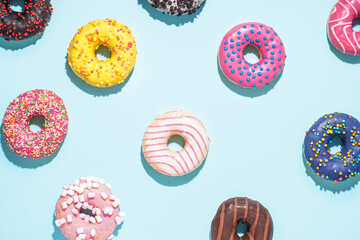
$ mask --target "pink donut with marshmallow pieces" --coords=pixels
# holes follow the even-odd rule
[[[328,37],[333,46],[340,51],[345,54],[357,56],[360,56],[360,32],[352,30],[352,24],[354,19],[360,16],[360,1],[356,0],[339,0],[334,6],[329,17],[327,25]]]
[[[56,220],[55,221],[56,226],[60,228],[65,237],[71,240],[103,240],[112,238],[115,228],[123,222],[124,213],[119,211],[120,201],[116,196],[112,194],[110,184],[105,184],[105,180],[94,177],[84,177],[79,180],[75,180],[74,184],[63,187],[63,191],[56,204],[55,213]]]
[[[224,75],[232,82],[246,88],[257,88],[266,86],[276,78],[282,71],[284,67],[286,58],[284,45],[276,32],[270,27],[264,24],[254,22],[239,24],[233,28],[224,36],[219,48],[218,57],[219,65]],[[258,62],[253,64],[246,61],[244,57],[244,53],[247,46],[253,45],[259,52],[261,58]]]

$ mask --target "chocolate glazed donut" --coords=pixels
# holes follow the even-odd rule
[[[53,9],[50,0],[25,0],[24,8],[22,12],[17,12],[12,10],[10,6],[9,0],[0,0],[0,37],[2,37],[6,40],[22,40],[33,36],[43,32],[51,16]]]
[[[245,197],[235,197],[223,202],[218,209],[211,226],[211,239],[214,240],[271,240],[273,235],[273,223],[269,211],[260,203]],[[237,227],[240,222],[247,224],[248,230],[241,238],[237,234]]]

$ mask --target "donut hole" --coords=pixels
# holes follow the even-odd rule
[[[180,151],[184,148],[185,144],[185,141],[183,137],[179,135],[175,135],[171,136],[167,143],[168,147],[171,151],[176,152]]]
[[[260,61],[261,57],[259,50],[256,46],[250,44],[248,45],[247,45],[243,51],[244,55],[244,59],[249,63],[254,64]]]
[[[36,115],[32,117],[29,122],[29,127],[32,132],[35,133],[39,132],[40,130],[44,128],[45,121],[44,117],[39,115]]]
[[[248,231],[248,227],[246,223],[240,222],[239,222],[237,226],[236,232],[237,230],[237,235],[240,237],[244,236],[247,231]]]
[[[88,209],[81,208],[80,211],[80,213],[82,213],[89,216],[90,217],[95,217],[95,214],[92,213],[92,210]]]
[[[336,154],[336,153],[341,151],[344,145],[344,142],[342,138],[338,136],[336,136],[330,140],[328,144],[328,149],[330,150],[330,154],[332,155]]]
[[[25,4],[25,0],[9,0],[9,4],[11,9],[15,12],[23,12]]]
[[[360,17],[355,18],[352,22],[352,29],[355,31],[360,31]]]
[[[108,47],[104,45],[101,45],[96,49],[95,54],[98,60],[102,61],[106,61],[107,59],[111,58],[112,54],[112,53]]]

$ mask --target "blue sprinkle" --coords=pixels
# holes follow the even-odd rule
[[[262,81],[262,79],[259,79],[260,84]]]
[[[274,61],[269,62],[272,64],[274,64]]]
[[[272,56],[270,56],[270,59],[273,60],[275,58]]]
[[[271,41],[275,40],[273,39],[275,38],[270,38]]]
[[[282,65],[279,65],[279,68],[282,68]]]
[[[260,72],[259,71],[258,76],[261,76],[263,74]]]
[[[246,74],[249,76],[251,76],[251,73],[249,72]]]
[[[263,68],[260,68],[260,71],[263,71]]]
[[[255,77],[257,76],[252,76],[253,79],[257,78]]]
[[[243,44],[245,44],[245,41],[240,42]]]
[[[236,70],[232,70],[231,73],[234,73],[235,71]]]
[[[282,41],[281,44],[280,42],[281,46],[283,45]]]
[[[242,33],[239,31],[236,33],[239,35]]]
[[[240,58],[240,55],[237,55],[237,58]]]
[[[240,43],[238,42],[235,44],[238,46],[240,46]]]
[[[229,68],[232,68],[232,65],[229,65]]]
[[[231,48],[234,48],[234,45],[230,45]]]
[[[273,77],[276,78],[277,75],[275,73]]]
[[[245,66],[242,68],[246,70],[248,68]]]
[[[252,72],[255,72],[255,69],[252,69]]]
[[[252,45],[254,41],[252,40],[250,40],[250,42]]]
[[[252,84],[252,87],[255,88],[257,86],[254,84]]]
[[[258,44],[259,49],[262,45],[260,44]]]
[[[278,58],[278,61],[281,61],[281,58]]]
[[[272,48],[276,48],[276,45],[274,44],[273,43]]]
[[[268,31],[267,29],[266,33],[270,33],[269,29]]]
[[[259,40],[260,39],[256,38],[256,42],[259,42]]]
[[[274,32],[274,35],[277,36],[277,34],[278,33]]]
[[[269,83],[266,83],[266,85],[269,85]]]
[[[265,69],[268,71],[270,71],[270,68]]]
[[[242,81],[244,80],[240,80],[240,83],[244,82]]]
[[[229,43],[225,41],[224,44],[227,45]]]
[[[280,50],[277,52],[282,53],[282,51]]]
[[[231,38],[230,42],[234,42],[233,38],[232,40]]]
[[[226,47],[224,47],[224,50],[227,51],[229,49]]]
[[[274,67],[273,70],[276,70],[276,67]]]
[[[241,67],[238,67],[238,70],[241,70]]]
[[[267,39],[266,35],[263,39],[266,41]]]
[[[240,36],[237,38],[240,39]]]
[[[267,42],[263,45],[268,46],[268,43]]]
[[[246,37],[246,40],[249,41],[249,39],[250,38]]]
[[[254,27],[254,24],[251,24],[252,27]]]
[[[235,54],[237,52],[233,51],[232,50],[232,54]]]
[[[248,81],[246,82],[250,82],[251,79],[249,78],[245,79]]]
[[[241,61],[241,60],[239,60],[238,62],[240,65]]]
[[[240,51],[242,49],[238,48],[237,47],[237,51]]]
[[[263,24],[261,24],[260,27],[263,27]]]
[[[232,63],[234,60],[234,58],[231,58]]]
[[[254,30],[253,29],[249,32],[254,33]]]
[[[227,60],[224,60],[224,63],[227,63]]]
[[[267,75],[265,75],[265,78],[268,79],[270,77]]]
[[[259,34],[261,34],[261,31],[256,32]]]
[[[243,72],[241,70],[240,75],[243,75]]]
[[[255,64],[254,66],[255,70],[257,67]]]
[[[244,36],[247,37],[249,35],[245,34]]]
[[[274,55],[276,53],[272,52],[271,51],[271,55]]]
[[[243,28],[246,28],[246,25],[244,25]]]
[[[232,55],[229,53],[226,55],[229,57]]]
[[[250,62],[249,64],[250,68],[252,65]]]

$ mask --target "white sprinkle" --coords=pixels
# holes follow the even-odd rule
[[[118,199],[116,199],[112,204],[113,207],[116,208],[120,205],[120,200]]]
[[[86,238],[86,235],[84,234],[79,234],[78,237],[79,239],[83,239],[82,240]]]
[[[78,203],[79,202],[79,198],[78,195],[76,195],[72,198],[74,199],[74,203]]]
[[[88,198],[95,198],[95,193],[93,192],[89,192],[88,194]]]
[[[77,228],[77,233],[78,235],[84,233],[84,229],[82,228]]]
[[[109,199],[113,201],[117,199],[115,195],[111,195],[110,194]]]
[[[101,216],[97,215],[96,217],[95,215],[95,218],[98,223],[102,222],[102,220]]]
[[[110,183],[106,183],[105,186],[110,189],[112,188],[112,187]]]
[[[67,215],[67,222],[70,223],[72,222],[72,216],[71,215]]]
[[[61,194],[61,197],[66,197],[67,193],[66,189],[65,191],[64,189]]]
[[[76,209],[74,208],[73,207],[72,212],[75,216],[76,215],[80,212]]]
[[[80,202],[84,202],[85,200],[85,198],[83,194],[81,195],[79,195],[79,200]]]
[[[93,238],[96,234],[96,230],[94,229],[92,229],[90,235],[91,233],[91,235]]]
[[[82,209],[81,208],[83,204],[79,202],[80,203],[78,203],[74,206],[78,209]]]
[[[80,213],[79,217],[82,219],[86,218],[85,217],[85,214],[81,213]]]
[[[115,221],[117,225],[119,225],[124,221],[123,218],[119,217],[115,217]]]
[[[89,220],[91,223],[96,223],[96,221],[94,217],[90,217]]]
[[[67,207],[68,207],[66,202],[63,202],[61,205],[61,206],[63,210],[67,209]]]
[[[95,182],[93,184],[93,188],[97,188],[95,189],[99,188],[100,184],[99,186],[99,183]]]
[[[72,190],[68,190],[67,193],[69,196],[73,196],[74,195],[74,191]]]
[[[84,202],[83,205],[83,209],[87,209],[89,205],[88,202]]]
[[[119,212],[119,216],[121,217],[125,217],[126,213],[125,215],[125,212]]]
[[[103,193],[102,191],[101,196],[105,201],[107,198],[107,194],[104,192]]]
[[[69,205],[71,205],[73,201],[73,197],[72,199],[71,197],[67,199],[66,203]]]

